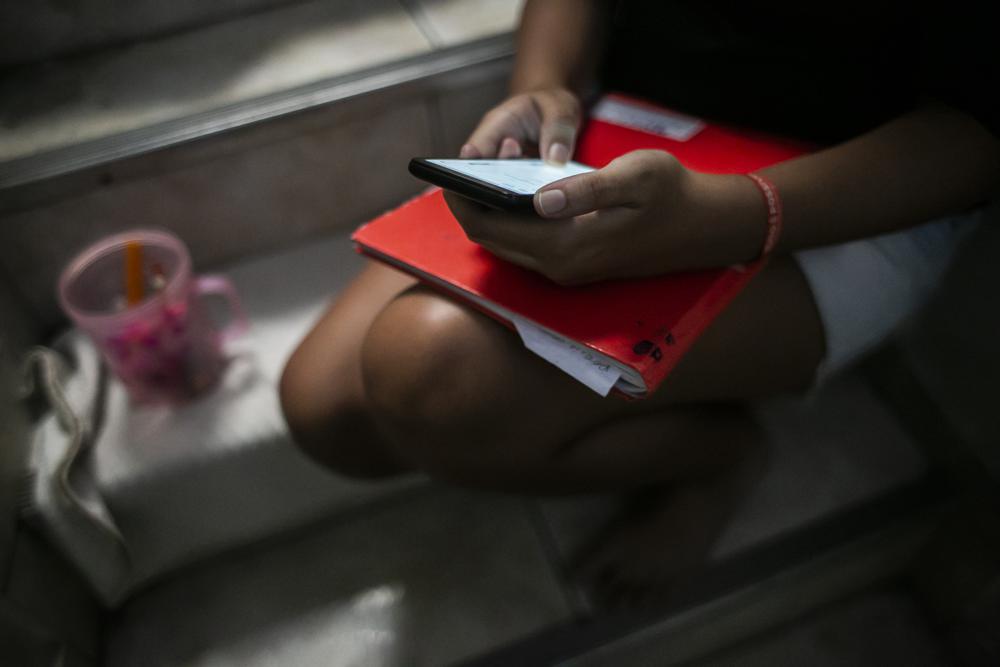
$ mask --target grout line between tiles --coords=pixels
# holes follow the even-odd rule
[[[543,510],[539,501],[529,498],[524,500],[526,510],[535,530],[540,547],[556,581],[574,617],[588,617],[593,614],[593,610],[584,593],[578,585],[569,577],[550,524]]]
[[[403,9],[407,12],[413,21],[424,36],[430,43],[433,48],[441,48],[447,45],[444,40],[434,27],[424,8],[421,0],[398,0]]]

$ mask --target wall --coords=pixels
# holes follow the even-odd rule
[[[110,46],[146,38],[191,26],[213,22],[274,6],[288,3],[293,0],[215,0],[208,2],[193,0],[175,0],[171,2],[156,0],[136,0],[112,2],[105,0],[44,0],[39,2],[13,0],[0,3],[0,66],[36,61],[103,46]]]

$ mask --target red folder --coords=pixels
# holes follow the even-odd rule
[[[761,261],[740,267],[680,273],[651,278],[613,281],[579,287],[561,287],[543,276],[497,258],[469,240],[448,209],[439,189],[419,196],[358,229],[352,237],[359,251],[407,272],[467,302],[510,326],[514,314],[558,337],[589,348],[596,363],[612,364],[623,374],[615,388],[637,399],[652,394],[695,340],[762,267]],[[621,154],[641,148],[663,149],[675,155],[682,164],[697,171],[716,173],[745,173],[805,153],[809,148],[799,143],[709,124],[684,142],[617,123],[592,118],[582,132],[574,159],[598,168]],[[613,95],[612,100],[657,112],[665,111],[633,99]]]

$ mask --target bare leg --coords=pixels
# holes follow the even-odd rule
[[[478,312],[448,300],[423,287],[413,287],[392,301],[372,323],[362,349],[362,373],[365,395],[398,456],[431,473],[460,483],[536,492],[595,490],[602,487],[626,487],[655,473],[676,478],[681,467],[698,467],[724,457],[715,448],[690,442],[717,431],[712,440],[730,439],[732,430],[718,415],[723,404],[807,388],[824,350],[821,325],[806,282],[791,259],[774,261],[744,292],[695,345],[658,393],[643,402],[600,397],[526,350],[514,334]]]
[[[363,346],[362,370],[366,395],[399,459],[452,482],[474,486],[546,494],[615,490],[642,492],[645,507],[605,535],[600,547],[591,550],[584,569],[597,583],[601,597],[634,599],[652,584],[663,586],[701,561],[727,518],[761,469],[760,438],[753,424],[733,402],[808,387],[823,352],[822,329],[807,285],[794,262],[785,259],[770,266],[706,333],[656,395],[640,403],[600,398],[526,351],[513,334],[484,317],[418,286],[400,295],[375,320]]]
[[[390,450],[376,432],[362,379],[361,354],[363,343],[370,352],[368,366],[385,408],[381,411],[390,432],[394,405],[418,408],[396,418],[415,422],[415,437],[442,426],[437,453],[458,465],[464,457],[490,471],[485,476],[500,484],[523,483],[526,473],[554,460],[604,473],[632,457],[591,460],[602,445],[583,446],[583,442],[600,442],[598,427],[620,417],[689,404],[750,399],[807,386],[822,351],[822,332],[806,283],[791,259],[773,263],[703,336],[654,397],[635,403],[600,398],[523,349],[516,337],[494,322],[420,287],[402,295],[416,281],[380,264],[370,264],[327,311],[290,359],[281,382],[282,404],[292,432],[306,451],[319,461],[348,474],[379,475],[398,471],[415,452],[403,456]],[[478,431],[489,432],[491,441],[506,440],[499,460],[473,445]],[[659,441],[650,450],[676,460],[687,446],[666,447]],[[690,431],[695,413],[670,418]],[[440,415],[422,414],[434,400],[444,403]],[[542,477],[582,480],[554,470]],[[368,330],[380,313],[381,324],[371,337]],[[634,436],[613,439],[638,442]]]
[[[327,310],[289,359],[280,382],[280,393],[284,415],[292,433],[300,447],[310,456],[326,466],[355,477],[381,477],[398,473],[407,468],[381,442],[376,433],[363,396],[360,363],[362,341],[375,317],[394,297],[415,283],[414,279],[381,264],[370,263]]]
[[[477,312],[450,301],[391,270],[373,266],[366,270],[324,317],[294,355],[282,381],[283,406],[294,434],[313,457],[348,475],[380,476],[415,467],[458,484],[544,494],[586,491],[643,491],[647,508],[618,527],[590,557],[588,570],[617,591],[637,591],[656,578],[653,573],[700,559],[758,467],[756,430],[732,403],[808,387],[823,350],[822,329],[807,285],[793,260],[776,260],[703,336],[654,397],[637,402],[601,398],[525,350],[514,334]]]

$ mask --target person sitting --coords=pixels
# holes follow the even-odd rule
[[[461,150],[461,157],[509,158],[536,153],[556,163],[571,159],[589,93],[599,89],[629,93],[705,118],[818,142],[819,150],[759,171],[781,193],[785,228],[766,268],[703,334],[655,394],[639,402],[600,397],[525,349],[516,335],[480,313],[384,265],[371,263],[331,305],[289,360],[279,387],[283,409],[294,438],[313,459],[345,475],[376,479],[416,469],[456,485],[544,496],[593,492],[631,493],[638,501],[585,555],[581,572],[606,602],[642,599],[700,565],[722,526],[762,471],[766,456],[760,429],[747,412],[748,401],[813,388],[885,339],[924,302],[1000,180],[997,106],[983,90],[1000,79],[978,9],[958,1],[927,14],[916,4],[867,2],[858,14],[839,4],[528,0],[522,14],[510,97],[486,114]],[[765,237],[768,211],[759,189],[745,176],[692,172],[664,151],[636,151],[601,168],[541,189],[534,204],[544,223],[490,210],[448,193],[447,202],[470,238],[498,256],[568,285],[728,265],[758,257]]]

